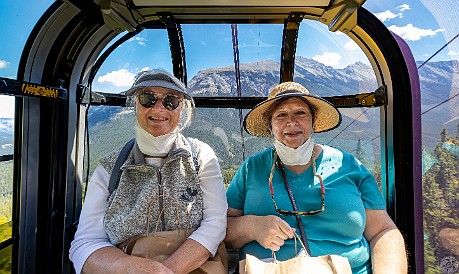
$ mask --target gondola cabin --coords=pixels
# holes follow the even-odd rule
[[[8,41],[17,35],[9,30],[2,37],[0,56],[0,101],[15,104],[11,116],[0,118],[0,182],[1,186],[0,245],[0,273],[74,273],[69,256],[69,248],[78,223],[88,181],[100,157],[121,146],[133,137],[134,108],[121,92],[129,87],[135,74],[145,68],[159,68],[173,74],[186,85],[196,104],[197,114],[192,126],[185,130],[185,135],[203,140],[216,151],[226,186],[244,159],[256,152],[271,145],[271,139],[250,137],[242,128],[242,119],[249,109],[266,98],[270,88],[279,83],[292,80],[301,83],[314,93],[325,98],[341,111],[344,120],[337,129],[316,135],[317,142],[352,152],[375,176],[386,202],[388,212],[403,234],[407,245],[410,273],[456,273],[459,256],[458,158],[459,154],[458,38],[459,22],[453,11],[458,9],[455,1],[434,4],[409,1],[402,3],[355,0],[267,1],[263,0],[235,1],[69,0],[47,2],[25,34],[22,50],[16,52],[17,63],[10,61]],[[423,35],[421,21],[410,21],[414,13],[423,11],[431,18],[440,18],[430,32],[423,52],[412,35]],[[13,19],[4,27],[14,31],[21,20],[10,16],[20,16],[23,6],[37,4],[26,1],[20,4],[1,3],[2,16]],[[237,251],[229,250],[231,257],[232,270],[237,262]],[[410,24],[412,29],[400,30]]]

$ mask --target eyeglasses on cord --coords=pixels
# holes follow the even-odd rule
[[[305,216],[312,215],[316,215],[324,211],[325,207],[325,189],[322,177],[318,174],[316,174],[315,159],[314,152],[312,156],[312,160],[313,172],[314,176],[318,178],[320,183],[321,204],[321,208],[316,210],[309,211],[303,212],[305,211],[294,211],[279,209],[277,206],[274,195],[274,188],[272,182],[275,168],[277,159],[277,152],[274,152],[274,157],[273,164],[268,181],[269,186],[270,190],[270,193],[276,212],[280,214],[280,215],[289,216],[301,215]]]

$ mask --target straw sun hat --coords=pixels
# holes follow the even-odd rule
[[[313,124],[314,128],[314,132],[324,132],[336,128],[341,122],[341,114],[331,103],[317,96],[311,95],[308,90],[299,83],[291,82],[285,82],[278,85],[271,90],[267,100],[264,101],[255,106],[246,116],[244,122],[244,129],[250,134],[256,136],[271,136],[270,123],[263,115],[270,107],[273,103],[282,98],[291,97],[302,97],[308,101],[313,106],[314,120]]]

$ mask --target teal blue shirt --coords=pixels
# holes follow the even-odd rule
[[[352,155],[328,146],[323,146],[323,150],[316,160],[316,172],[322,177],[325,187],[325,211],[313,216],[301,216],[312,255],[317,256],[328,254],[337,254],[348,258],[354,273],[371,273],[370,247],[363,234],[366,222],[365,209],[384,210],[386,206],[375,180],[370,172]],[[270,194],[268,180],[273,162],[273,149],[271,148],[250,157],[244,162],[236,173],[226,193],[229,207],[244,211],[244,215],[275,215],[279,216],[299,231],[295,216],[280,216],[275,210]],[[296,174],[288,169],[284,169],[299,211],[309,211],[321,208],[320,181],[312,174],[312,166],[301,174]],[[280,171],[276,168],[273,178],[273,184],[276,203],[279,209],[293,210]],[[272,257],[272,252],[254,241],[247,244],[240,249],[241,260],[247,254],[251,254],[259,258],[267,258]],[[276,254],[277,259],[286,260],[296,256],[294,240],[287,240]]]

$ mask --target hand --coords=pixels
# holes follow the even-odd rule
[[[174,272],[159,262],[154,261],[145,258],[127,255],[119,248],[113,246],[109,246],[98,249],[89,256],[83,266],[82,272],[83,274],[94,273],[104,273],[117,274],[136,273],[145,274],[149,273],[168,274],[174,274]]]
[[[293,238],[295,229],[289,226],[289,224],[279,217],[272,215],[266,216],[256,216],[254,219],[253,227],[252,231],[254,232],[253,238],[262,246],[273,251],[278,251],[284,243],[286,239]]]

